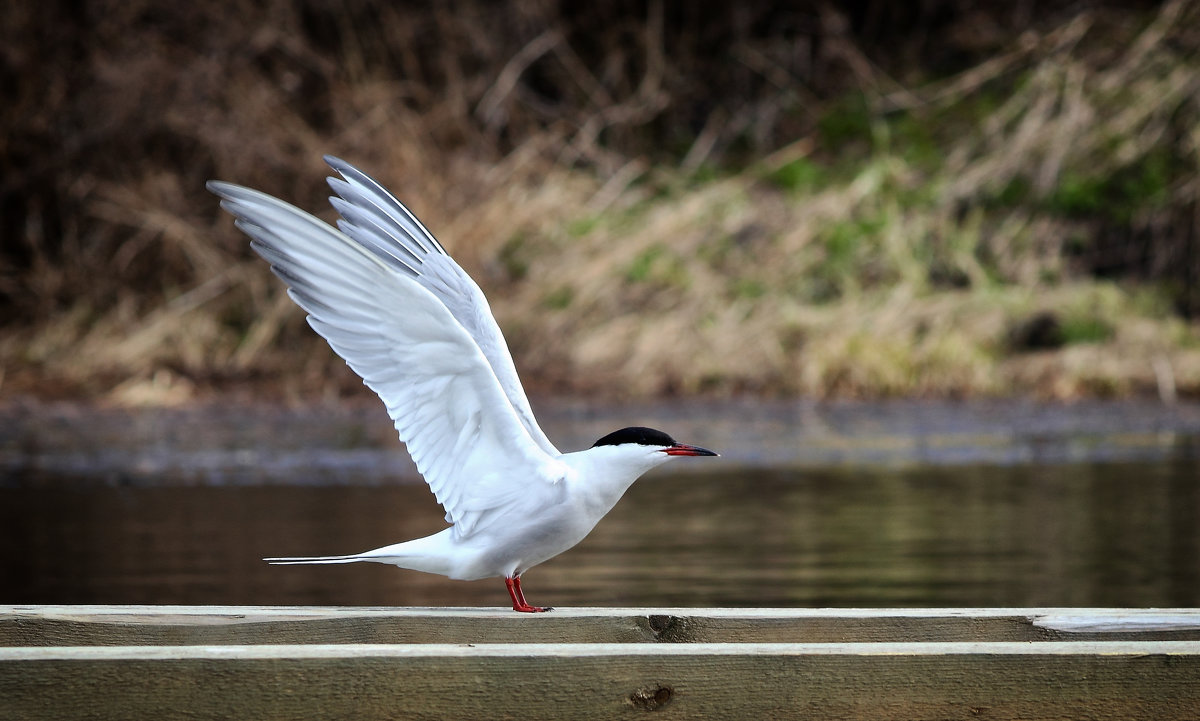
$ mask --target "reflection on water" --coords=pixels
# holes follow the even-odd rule
[[[636,484],[619,505],[581,545],[529,572],[525,579],[531,602],[554,605],[655,606],[1195,606],[1200,597],[1200,465],[1188,459],[1143,464],[930,467],[899,470],[858,469],[652,475]],[[10,478],[0,486],[0,566],[5,570],[1,603],[341,604],[350,605],[502,605],[508,598],[499,579],[466,583],[375,564],[274,568],[257,560],[264,556],[355,552],[439,530],[441,514],[424,486],[416,483],[388,486],[67,487],[57,483],[23,484]]]

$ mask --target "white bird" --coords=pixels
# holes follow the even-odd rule
[[[562,454],[538,427],[503,336],[480,289],[405,206],[376,181],[343,160],[327,156],[324,160],[343,177],[327,179],[336,195],[329,199],[341,216],[337,229],[277,198],[234,184],[212,181],[207,184],[278,277],[287,284],[289,296],[308,314],[308,322],[383,401],[399,435],[445,513],[449,527],[432,535],[348,556],[264,558],[276,564],[330,564],[369,561],[466,580],[503,576],[515,611],[538,612],[551,609],[529,605],[519,583],[526,570],[580,543],[640,475],[676,456],[716,456],[713,451],[677,442],[661,431],[639,427],[624,428],[599,439],[590,449]]]

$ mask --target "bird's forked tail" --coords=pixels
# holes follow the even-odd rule
[[[450,528],[440,533],[355,554],[311,557],[272,557],[262,559],[271,564],[280,565],[324,564],[341,564],[359,562],[373,562],[395,565],[403,568],[454,576],[453,554],[447,552],[446,547],[450,537]]]
[[[335,564],[348,563],[362,561],[376,561],[381,559],[371,557],[364,554],[354,554],[350,555],[311,557],[273,557],[261,559],[273,565],[327,564]]]

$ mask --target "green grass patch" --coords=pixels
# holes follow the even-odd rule
[[[625,280],[630,283],[658,285],[664,287],[685,288],[689,285],[687,271],[680,259],[660,245],[654,245],[645,249],[629,264],[624,273]]]
[[[736,298],[743,299],[757,299],[766,295],[769,289],[765,283],[757,279],[741,278],[733,283],[733,293]]]
[[[1108,173],[1070,168],[1062,173],[1058,184],[1044,202],[1044,207],[1049,211],[1071,217],[1093,217],[1122,224],[1129,224],[1139,212],[1164,208],[1169,200],[1170,188],[1178,171],[1177,162],[1164,151],[1155,149],[1132,163]]]
[[[1110,323],[1100,317],[1092,316],[1068,316],[1061,322],[1061,335],[1064,345],[1070,345],[1092,343],[1101,343],[1109,340],[1115,335],[1115,329]]]
[[[525,278],[529,269],[529,260],[527,256],[528,242],[524,234],[515,232],[500,248],[497,257],[509,281],[519,281]]]
[[[575,238],[579,238],[588,235],[600,225],[601,219],[601,215],[593,215],[585,217],[578,218],[568,222],[565,229],[569,236]]]
[[[807,157],[802,157],[785,164],[766,175],[764,179],[783,190],[793,192],[811,191],[822,186],[827,179],[827,174],[823,168]]]
[[[572,303],[575,296],[574,290],[569,286],[563,285],[552,290],[545,295],[542,300],[542,304],[547,308],[553,310],[566,310]]]
[[[665,250],[660,246],[653,246],[641,252],[628,267],[625,272],[625,277],[627,281],[634,283],[646,282],[651,278],[656,261],[663,256]]]
[[[855,143],[870,143],[872,118],[865,97],[860,93],[850,93],[831,103],[819,119],[817,125],[819,138],[824,149],[835,151],[844,146]]]

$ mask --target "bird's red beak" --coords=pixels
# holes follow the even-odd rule
[[[716,452],[703,448],[685,444],[678,443],[663,450],[664,453],[671,456],[719,456]]]

